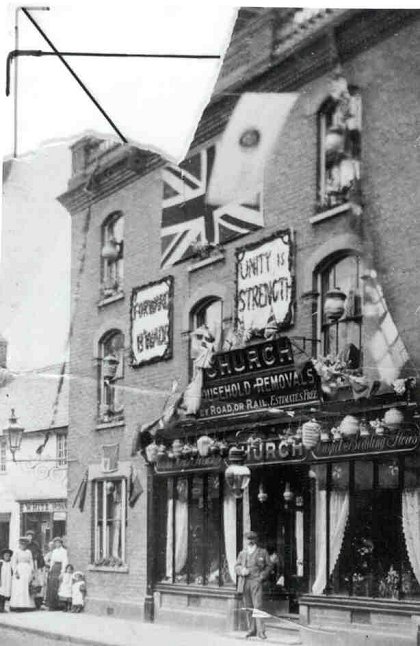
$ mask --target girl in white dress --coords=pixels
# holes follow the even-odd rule
[[[35,609],[34,599],[30,594],[30,583],[32,579],[34,568],[32,554],[28,547],[28,540],[25,538],[20,538],[18,549],[14,552],[12,560],[12,568],[13,572],[10,605],[10,611],[27,611]]]
[[[11,558],[13,555],[13,551],[9,549],[4,549],[1,551],[0,570],[0,612],[4,612],[5,606],[5,602],[10,599],[11,594],[12,576],[12,571]]]

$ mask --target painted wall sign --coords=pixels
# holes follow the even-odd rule
[[[199,413],[200,417],[218,417],[275,407],[288,407],[319,400],[318,378],[311,362],[305,365],[301,371],[297,372],[294,367],[292,350],[289,339],[282,337],[271,341],[265,341],[255,345],[222,353],[218,353],[214,356],[212,366],[204,371],[201,405]]]
[[[66,501],[38,501],[34,502],[25,502],[21,503],[21,512],[24,513],[55,512],[66,511],[67,507]]]
[[[420,445],[420,435],[417,427],[407,425],[403,430],[394,434],[381,436],[373,435],[346,440],[341,440],[337,442],[320,443],[310,451],[315,459],[339,457],[342,458],[349,457],[364,456],[368,454],[377,454],[407,452],[417,449]]]
[[[273,310],[277,322],[281,328],[286,328],[293,322],[294,304],[294,279],[292,234],[291,230],[285,230],[266,240],[242,247],[236,251],[236,313],[238,321],[243,325],[245,330],[253,328],[258,329],[264,329]]]
[[[159,460],[155,466],[155,472],[158,474],[163,474],[168,475],[194,471],[223,470],[226,466],[224,459],[220,456],[212,456],[204,457],[198,456],[194,458],[180,458],[173,460],[166,458]]]
[[[169,359],[172,355],[172,347],[173,289],[173,277],[169,276],[153,283],[133,289],[131,301],[131,352],[132,366],[137,367],[151,362]]]

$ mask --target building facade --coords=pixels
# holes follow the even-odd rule
[[[67,440],[68,382],[64,383],[56,409],[55,404],[58,382],[60,378],[60,367],[55,366],[44,369],[17,374],[9,373],[4,363],[2,370],[2,382],[0,388],[0,416],[1,420],[0,453],[0,542],[1,548],[9,547],[15,549],[19,537],[31,528],[35,533],[35,539],[44,552],[48,552],[48,544],[54,536],[66,537],[67,505]],[[7,432],[12,407],[18,419],[18,424],[24,428],[21,444],[13,457]]]
[[[300,621],[304,641],[337,643],[337,635],[352,644],[375,639],[384,643],[414,643],[419,599],[419,448],[417,368],[419,361],[418,291],[419,229],[416,222],[418,102],[419,23],[417,11],[263,10],[241,11],[212,99],[202,117],[186,160],[177,168],[149,152],[85,137],[73,146],[73,173],[66,193],[59,198],[72,215],[72,291],[76,305],[70,360],[69,453],[79,459],[69,465],[69,492],[77,496],[68,518],[70,559],[87,572],[88,608],[96,612],[202,625],[221,630],[242,627],[241,601],[235,589],[235,559],[247,527],[257,531],[273,562],[273,573],[265,591],[267,612]],[[234,123],[239,96],[290,93],[297,95],[266,161],[262,190],[252,200],[212,206],[205,198],[217,169],[225,129]],[[241,148],[257,148],[261,134],[245,120]]]

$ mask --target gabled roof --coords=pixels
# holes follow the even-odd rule
[[[60,379],[61,365],[54,365],[41,369],[15,374],[10,381],[0,388],[0,431],[8,425],[11,408],[14,408],[19,424],[23,426],[26,432],[50,429],[53,415],[53,408],[57,394],[57,390]],[[58,406],[52,428],[68,427],[69,375],[66,370],[58,402]]]

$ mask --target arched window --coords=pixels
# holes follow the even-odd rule
[[[342,77],[335,80],[335,89],[322,106],[318,114],[318,140],[319,144],[318,179],[318,204],[319,210],[327,210],[337,207],[346,203],[357,193],[360,176],[361,124],[361,98],[359,90],[352,86],[347,86],[346,80]]]
[[[206,325],[213,336],[215,340],[214,345],[215,350],[217,351],[221,349],[223,332],[222,326],[223,318],[223,304],[221,298],[209,297],[198,304],[192,312],[191,329],[195,330],[200,327]]]
[[[102,264],[102,291],[105,298],[110,297],[123,290],[123,261],[124,245],[123,241],[124,237],[124,218],[121,212],[117,212],[112,214],[107,218],[102,226],[102,248],[101,252]]]
[[[316,289],[320,295],[318,326],[318,332],[321,336],[321,354],[337,356],[348,363],[349,368],[357,369],[361,366],[362,354],[362,300],[361,277],[361,258],[355,254],[348,254],[337,257],[319,267],[316,278],[318,284]],[[327,293],[334,288],[339,288],[346,296],[344,303],[344,314],[337,320],[332,320],[325,314],[324,307]]]
[[[110,421],[123,418],[123,387],[120,385],[124,375],[124,335],[118,330],[112,330],[105,334],[99,343],[99,382],[98,386],[99,412],[100,421]]]

